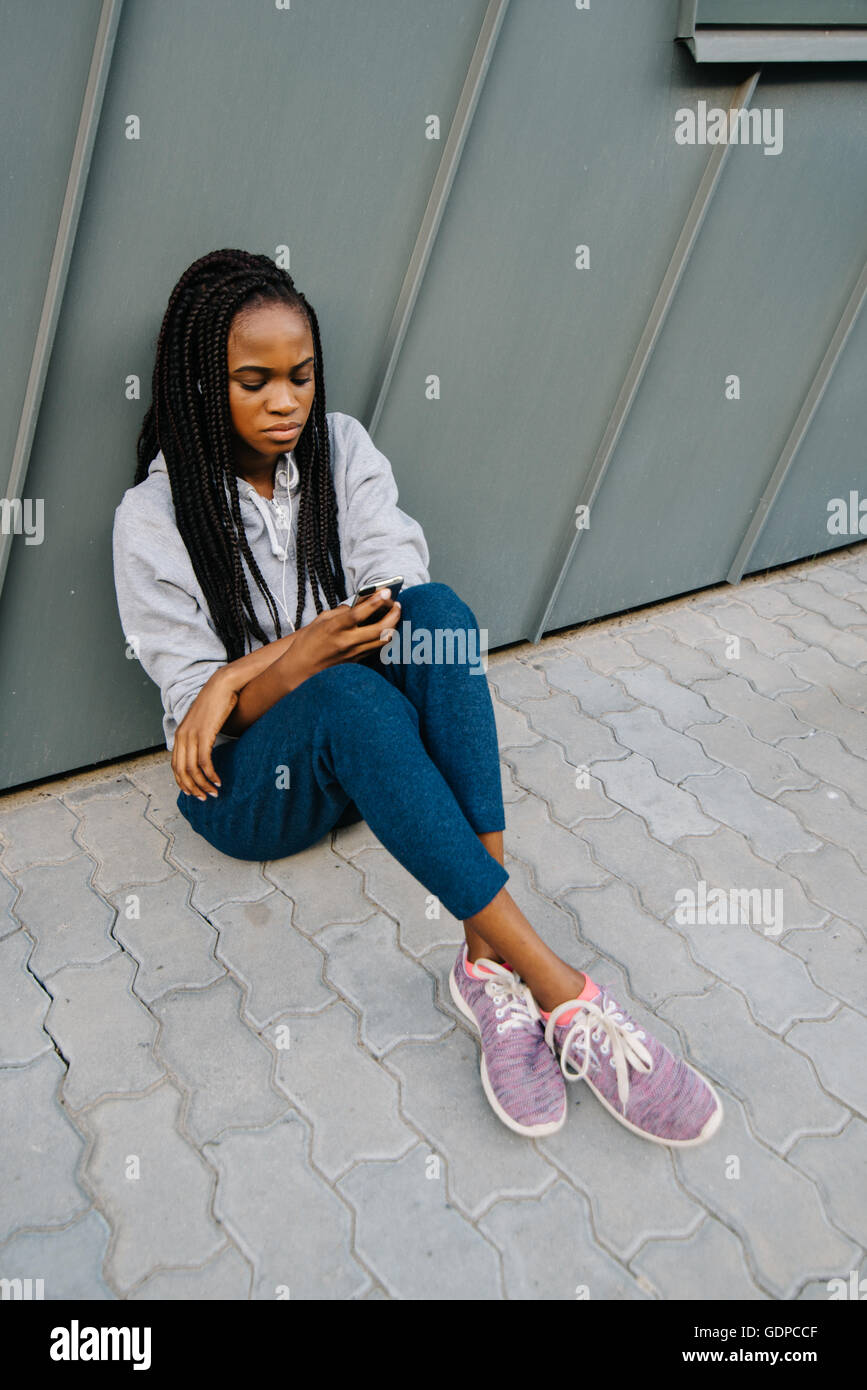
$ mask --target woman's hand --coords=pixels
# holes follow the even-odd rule
[[[387,588],[378,591],[353,607],[343,604],[320,613],[309,623],[298,629],[291,650],[282,659],[286,674],[286,688],[291,690],[315,673],[328,667],[346,661],[359,659],[372,650],[383,647],[400,620],[401,607],[399,602],[389,605],[390,592]],[[375,621],[367,625],[363,621],[370,618],[378,614]]]
[[[205,683],[176,731],[171,762],[173,773],[181,790],[205,801],[205,794],[218,795],[210,784],[218,788],[221,784],[210,757],[216,738],[238,701],[239,693],[230,668],[224,667],[215,672]]]

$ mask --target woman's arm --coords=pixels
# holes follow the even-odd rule
[[[400,616],[400,603],[383,606],[380,590],[353,609],[343,605],[319,613],[316,619],[292,633],[217,669],[207,680],[176,731],[172,753],[172,768],[180,789],[203,800],[206,793],[214,796],[221,783],[212,762],[212,750],[217,732],[240,735],[280,699],[318,671],[342,661],[355,660],[382,645],[383,635],[389,636]],[[372,619],[379,609],[376,623],[365,629],[364,619]]]

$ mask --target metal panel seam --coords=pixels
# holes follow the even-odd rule
[[[795,421],[766,487],[761,497],[726,578],[728,582],[734,584],[740,581],[785,480],[823,396],[867,295],[867,263],[865,263],[812,382],[805,396]]]
[[[715,147],[709,159],[690,207],[642,334],[631,361],[575,510],[582,505],[592,507],[616,449],[617,444],[695,244],[703,221],[718,183],[731,146],[727,143]],[[573,559],[582,531],[575,529],[555,583],[531,641],[538,642],[545,628]],[[748,106],[760,75],[758,70],[735,89],[729,107],[729,111]]]
[[[427,204],[408,263],[384,345],[381,360],[381,377],[367,425],[368,432],[373,435],[381,415],[451,189],[508,6],[510,0],[489,0]]]
[[[6,494],[7,502],[20,500],[27,473],[35,430],[66,283],[96,136],[123,0],[103,0],[71,163],[23,402]],[[0,531],[0,594],[5,582],[13,533],[11,529]]]

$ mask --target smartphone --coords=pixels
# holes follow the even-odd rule
[[[397,576],[390,578],[366,583],[360,588],[353,600],[353,607],[380,589],[389,589],[391,593],[391,603],[393,604],[403,584],[403,576]],[[370,625],[380,620],[382,613],[386,611],[384,603],[383,609],[379,610],[379,614],[365,620],[358,625]]]

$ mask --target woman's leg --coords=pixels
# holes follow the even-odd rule
[[[349,662],[321,670],[281,698],[235,742],[218,745],[212,756],[222,784],[217,796],[201,802],[180,792],[177,805],[196,831],[223,853],[242,859],[283,858],[318,842],[344,813],[351,799],[384,846],[459,919],[470,917],[492,899],[508,878],[507,872],[484,847],[428,753],[419,734],[419,716],[413,705],[396,687],[362,665]]]
[[[500,865],[504,865],[502,832],[505,826],[497,732],[488,683],[479,658],[479,630],[473,611],[447,584],[429,583],[412,586],[401,592],[400,642],[394,645],[400,660],[383,660],[389,651],[373,651],[360,663],[378,671],[410,700],[418,712],[419,732],[429,752],[484,847]],[[469,959],[507,960],[530,986],[541,1007],[547,1010],[581,993],[586,977],[561,959],[539,937],[504,886],[481,911],[463,919]],[[412,660],[414,653],[429,659]],[[463,653],[464,661],[449,658]]]

